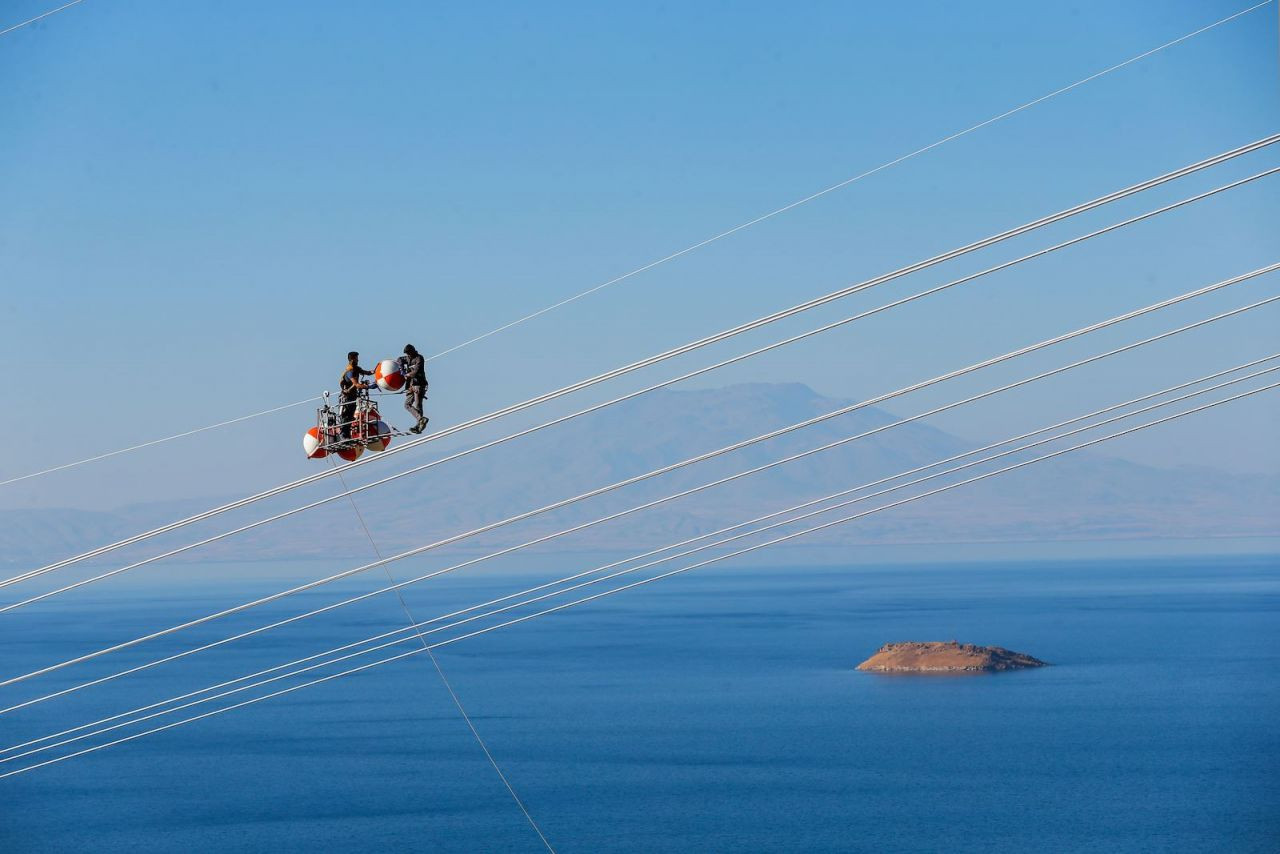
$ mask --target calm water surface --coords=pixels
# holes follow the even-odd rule
[[[1280,831],[1280,558],[1219,559],[708,571],[672,580],[446,648],[439,657],[495,754],[558,851],[1276,851]],[[4,851],[539,851],[539,844],[483,758],[426,660],[418,657],[0,782],[0,849]],[[250,643],[0,718],[5,745],[396,626],[398,604],[380,600]],[[97,594],[21,612],[4,630],[6,676],[203,612],[246,595],[242,584],[232,592]],[[852,668],[886,640],[950,639],[1007,646],[1055,663],[1041,670],[975,677],[889,677],[858,673]],[[526,585],[527,578],[472,577],[413,592],[409,603],[420,618]],[[184,646],[171,640],[0,693],[6,704]],[[209,640],[299,609],[296,602],[189,635]],[[304,600],[311,607],[337,598],[331,589]]]

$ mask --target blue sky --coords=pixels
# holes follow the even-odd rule
[[[1246,2],[543,4],[167,3],[92,0],[0,40],[0,314],[17,407],[40,421],[0,465],[2,477],[305,397],[335,383],[346,349],[392,356],[407,340],[432,353],[1243,8]],[[453,422],[896,267],[1277,130],[1277,14],[1273,5],[1055,100],[431,365],[433,416]],[[1276,178],[706,379],[702,383],[799,380],[836,397],[863,397],[1280,259],[1280,192]],[[311,415],[301,409],[129,458],[2,489],[0,506],[99,506],[128,500],[245,492],[308,472],[297,442]],[[1096,370],[958,414],[938,425],[975,438],[995,438],[1280,349],[1280,310],[1270,309]],[[1107,452],[1148,463],[1279,471],[1280,398],[1273,395],[1113,446]],[[1267,152],[801,319],[785,328],[795,332],[1278,163],[1280,152]],[[920,407],[1280,291],[1275,276],[920,400]],[[5,23],[42,12],[48,2],[6,2]],[[778,336],[778,329],[715,351],[724,356]],[[629,389],[676,370],[635,378]]]

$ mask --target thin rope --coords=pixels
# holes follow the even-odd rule
[[[620,282],[830,193],[1034,106],[1204,33],[1269,4],[1272,0],[1259,3],[1105,69],[948,136],[782,207],[593,287],[587,290],[439,352],[430,358],[436,359]],[[156,440],[0,482],[1,486],[151,446],[157,444],[300,405],[303,401]],[[67,5],[3,31],[1,35],[84,1],[75,0]]]
[[[814,423],[867,406],[958,376],[1091,332],[1187,299],[1192,294],[1204,293],[1225,284],[1219,283],[1167,300],[1046,340],[904,388],[833,412],[737,444],[743,446]],[[378,561],[246,603],[109,647],[27,673],[0,681],[0,687],[10,685],[130,647],[306,590],[380,566]],[[266,629],[260,628],[139,665],[0,710],[0,715],[166,663]],[[1186,328],[1192,328],[1279,301],[1280,296],[1273,296],[1257,302],[1190,325]],[[422,553],[447,541],[438,542],[406,551],[386,560],[390,562]],[[727,451],[722,450],[686,460],[683,465]],[[1170,332],[1152,338],[1147,342],[1176,333]],[[628,482],[624,481],[612,486],[616,488]],[[456,535],[448,540],[455,541],[461,536]],[[666,468],[671,471],[682,464]],[[1271,269],[1280,268],[1280,264],[1274,264]],[[563,502],[559,502],[552,506],[563,506]]]
[[[1177,413],[996,470],[895,501],[888,504],[812,527],[625,585],[429,645],[431,650],[544,616],[644,585],[785,542],[861,518],[1031,465],[1202,411],[1279,387],[1280,383],[1274,383]],[[231,711],[318,684],[351,675],[421,653],[423,648],[419,647],[389,657],[250,699],[57,757],[1,774],[0,779],[11,777]]]
[[[332,656],[406,632],[414,632],[419,640],[424,639],[423,627],[567,583],[633,562],[806,509],[1006,445],[1113,412],[1280,358],[1279,352],[1063,421],[831,494],[640,554],[548,582],[421,622],[414,622],[408,627],[390,631],[203,688],[25,742],[0,749],[0,753],[9,753],[166,706],[322,658]],[[268,679],[81,735],[0,759],[1,764],[39,753],[251,689],[405,642],[401,640],[362,650]],[[768,528],[759,528],[736,537],[707,544],[679,554],[673,554],[647,565],[672,560],[726,544],[734,539],[759,534]],[[1273,367],[1193,392],[1197,396],[1277,371],[1280,367]],[[509,609],[503,608],[427,632],[434,633]],[[827,512],[855,502],[824,507],[809,516]],[[1179,398],[1163,401],[1157,406],[1167,406],[1194,395],[1185,395]],[[1024,452],[1035,445],[1026,445],[1004,454]],[[986,464],[998,456],[990,456],[969,465]],[[1071,434],[1059,434],[1043,441],[1058,441]],[[930,476],[941,477],[959,470],[954,468]],[[536,600],[526,600],[509,607],[524,607]],[[1124,413],[1120,418],[1133,417],[1145,410]],[[589,583],[598,583],[624,573],[616,573]],[[1094,429],[1108,422],[1099,422],[1081,429]],[[791,524],[804,517],[796,517],[778,524]],[[904,483],[894,486],[893,491],[911,485]],[[638,566],[624,571],[629,573],[646,567]],[[875,496],[867,495],[855,500],[861,502]],[[554,591],[557,596],[575,588]]]
[[[62,6],[52,9],[34,17],[9,27],[0,31],[0,37],[10,33],[28,26],[37,22],[81,3],[84,0],[72,0]]]
[[[928,268],[1161,184],[1273,144],[1280,140],[1280,133],[1268,137],[1025,224],[964,246],[774,313],[540,395],[389,449],[371,457],[364,457],[348,464],[349,469],[381,460],[431,441],[437,440],[690,352],[898,278]],[[41,575],[124,547],[320,480],[331,475],[333,470],[322,470],[314,474],[35,569],[0,583],[1,587]]]
[[[429,656],[457,708],[483,751],[490,764],[523,814],[530,826],[535,832],[544,846],[554,854],[554,849],[498,764],[467,713],[449,681],[445,675],[436,657],[423,639],[423,649]]]
[[[1059,243],[882,305],[668,379],[620,396],[420,465],[356,488],[347,493],[322,498],[310,503],[108,571],[0,608],[0,613],[73,590],[114,576],[239,534],[321,506],[349,494],[358,493],[507,442],[638,397],[642,395],[873,316],[880,313],[1108,233],[1277,173],[1280,168],[1272,168]],[[9,586],[36,576],[26,573],[0,582],[0,587]],[[32,571],[38,574],[52,569]]]
[[[739,232],[848,186],[854,183],[1056,97],[1220,26],[1270,4],[1272,0],[1259,3],[1118,63],[919,148],[738,225],[609,280],[441,351],[430,358],[436,359],[519,325]]]
[[[555,854],[555,850],[551,845],[539,826],[499,765],[466,710],[422,633],[418,629],[417,636],[425,652],[456,707],[486,758],[528,823],[551,854]],[[382,561],[383,556],[353,496],[348,495],[351,506],[377,558]],[[396,596],[409,624],[409,629],[413,630],[417,623],[404,598],[401,589],[396,589]],[[397,582],[387,565],[383,565],[388,579],[393,585]],[[349,490],[343,475],[339,469],[338,476],[344,490]]]

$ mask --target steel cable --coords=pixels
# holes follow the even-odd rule
[[[1253,142],[988,237],[785,309],[540,395],[389,449],[375,456],[362,458],[348,464],[349,469],[384,459],[428,442],[435,441],[693,351],[910,274],[976,251],[1162,184],[1280,142],[1280,133]],[[78,563],[321,480],[332,475],[332,470],[323,470],[316,473],[94,549],[48,564],[6,580],[0,586],[6,586]]]

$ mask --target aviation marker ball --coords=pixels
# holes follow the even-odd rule
[[[384,450],[389,446],[391,439],[391,429],[386,422],[379,420],[370,428],[370,438],[366,441],[366,446],[370,451],[379,452]]]
[[[352,462],[360,457],[364,449],[363,445],[354,445],[350,447],[340,449],[336,451],[339,457],[348,462]]]
[[[323,448],[319,434],[318,428],[312,427],[304,434],[303,441],[303,449],[309,459],[320,459],[326,457],[328,452]]]
[[[398,362],[390,359],[379,362],[375,369],[375,380],[380,389],[389,392],[395,392],[400,390],[404,387],[405,381]]]

